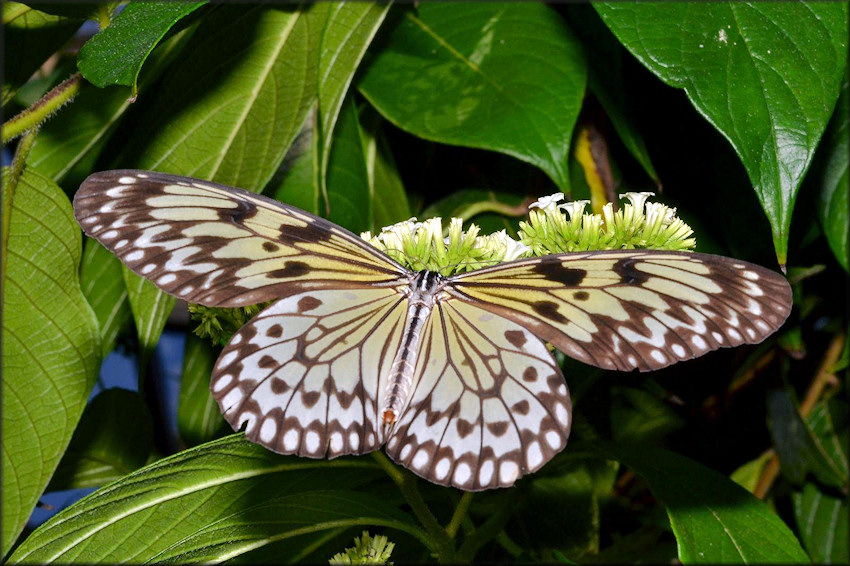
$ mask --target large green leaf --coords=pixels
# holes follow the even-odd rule
[[[78,55],[78,67],[88,81],[100,87],[120,85],[133,87],[135,92],[136,81],[143,64],[156,45],[177,22],[207,2],[174,2],[130,2],[113,20],[110,25],[86,42]]]
[[[9,171],[3,171],[3,207],[11,207],[6,245],[3,251],[5,269],[2,282],[3,332],[2,380],[3,446],[2,477],[2,556],[6,554],[20,532],[65,451],[97,375],[100,363],[101,349],[97,321],[80,288],[78,273],[81,251],[81,235],[72,214],[71,204],[58,186],[33,170],[26,168],[13,193],[8,190]]]
[[[104,357],[114,349],[118,335],[132,319],[132,313],[128,299],[128,294],[122,273],[122,264],[114,255],[93,239],[87,238],[84,250],[80,276],[82,289],[98,320],[101,334],[102,352]]]
[[[647,481],[654,495],[664,503],[678,544],[680,560],[684,563],[797,563],[810,561],[799,542],[787,526],[766,505],[730,479],[685,457],[650,445],[632,444],[620,444],[613,446],[597,443],[591,449],[623,463]]]
[[[830,247],[839,263],[846,271],[850,271],[850,205],[850,128],[850,96],[848,92],[850,81],[845,77],[840,97],[821,149],[825,154],[822,164],[817,170],[816,182],[820,183],[818,209],[820,221]]]
[[[413,523],[385,500],[351,491],[382,475],[370,458],[340,458],[329,462],[277,455],[246,441],[240,433],[200,446],[159,461],[99,490],[58,514],[32,533],[11,556],[10,562],[75,562],[218,561],[233,557],[289,536],[353,525],[371,524],[391,526],[419,535]]]
[[[322,176],[327,171],[332,147],[332,134],[343,103],[344,98],[356,70],[366,50],[384,19],[391,3],[378,3],[364,2],[344,3],[331,4],[325,24],[318,64],[318,109],[320,117],[322,164]]]
[[[147,405],[142,397],[136,392],[118,388],[104,390],[88,404],[66,452],[48,486],[48,491],[101,486],[110,483],[143,466],[147,461],[153,446],[153,422]]]
[[[177,413],[177,425],[181,440],[188,446],[194,446],[212,440],[223,430],[229,430],[229,426],[223,418],[219,407],[212,395],[209,388],[211,373],[221,348],[214,348],[207,339],[202,339],[191,332],[187,332]]]
[[[781,2],[759,3],[716,2],[706,3],[611,2],[593,4],[607,25],[640,62],[669,85],[684,89],[697,110],[729,140],[743,163],[772,228],[778,262],[785,264],[790,223],[797,192],[838,98],[840,83],[847,65],[847,3],[787,3]]]
[[[365,151],[362,141],[358,112],[353,99],[349,97],[341,110],[337,132],[333,140],[328,162],[327,175],[328,209],[326,215],[328,219],[357,233],[372,229],[373,216],[372,211],[373,196],[369,180]]]
[[[360,130],[367,171],[372,192],[373,220],[372,231],[378,231],[383,227],[410,218],[411,212],[406,193],[394,160],[391,149],[382,128],[382,118],[370,107],[359,108]]]
[[[24,84],[54,52],[71,39],[82,23],[82,19],[57,16],[42,12],[17,2],[3,2],[3,45],[5,54],[15,54],[3,57],[4,69],[2,100],[2,105],[6,106],[20,86]]]
[[[584,96],[586,71],[582,49],[562,19],[549,7],[536,3],[423,3],[416,10],[404,13],[384,43],[378,45],[358,84],[361,91],[382,115],[401,128],[423,138],[444,143],[495,150],[511,155],[540,167],[563,189],[570,187],[567,165],[571,135]]]

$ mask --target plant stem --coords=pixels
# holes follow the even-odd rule
[[[451,539],[455,538],[463,520],[467,515],[468,510],[474,495],[474,492],[464,492],[455,509],[455,511],[449,523],[445,529]]]
[[[834,337],[822,359],[817,373],[809,387],[803,400],[800,405],[799,410],[801,417],[805,419],[810,413],[828,385],[834,385],[838,383],[838,379],[831,370],[840,357],[844,346],[845,334],[840,332]],[[763,469],[753,493],[758,499],[764,499],[772,486],[780,471],[780,463],[778,455],[775,450],[771,449],[772,456]]]
[[[453,562],[455,555],[454,543],[452,539],[439,523],[431,512],[418,490],[416,478],[412,474],[401,469],[394,465],[382,451],[371,452],[373,458],[390,477],[400,490],[416,516],[431,537],[439,562],[444,564]]]
[[[79,91],[82,83],[82,77],[81,73],[76,73],[52,89],[36,102],[3,124],[2,133],[2,143],[5,144],[27,131],[38,127],[63,105],[73,99]]]
[[[505,498],[505,500],[498,510],[486,521],[482,525],[466,538],[457,553],[457,561],[463,563],[471,562],[478,550],[485,544],[497,536],[502,530],[514,510],[516,490],[512,490],[511,494]]]

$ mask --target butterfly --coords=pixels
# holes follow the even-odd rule
[[[571,426],[572,404],[562,371],[547,347],[547,342],[577,360],[609,370],[653,370],[721,348],[762,341],[783,323],[791,309],[791,288],[783,276],[762,267],[727,257],[689,252],[625,250],[566,253],[516,260],[447,277],[431,271],[411,271],[351,232],[324,219],[257,194],[197,179],[146,171],[121,170],[97,173],[85,179],[74,199],[75,216],[85,232],[118,256],[130,269],[176,297],[207,306],[236,307],[276,300],[236,332],[220,354],[211,376],[211,390],[226,420],[250,440],[279,453],[317,458],[369,453],[384,446],[391,459],[434,483],[472,491],[511,486],[519,477],[537,470],[565,447]]]

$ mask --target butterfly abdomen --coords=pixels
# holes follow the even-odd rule
[[[408,312],[400,347],[393,361],[383,403],[382,420],[385,429],[393,425],[408,402],[419,352],[421,331],[431,315],[442,287],[444,278],[436,272],[423,271],[411,276],[411,283],[408,294]]]

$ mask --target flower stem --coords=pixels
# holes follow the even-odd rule
[[[2,141],[4,145],[13,139],[28,131],[38,127],[63,105],[73,99],[80,90],[83,81],[81,73],[76,73],[52,89],[40,99],[28,108],[24,110],[3,124],[2,131]]]
[[[375,451],[370,454],[379,465],[390,477],[397,486],[418,519],[430,536],[439,562],[444,564],[454,562],[455,556],[454,542],[445,529],[443,529],[430,510],[419,492],[416,479],[412,474],[397,467],[380,451]]]
[[[471,562],[478,550],[485,544],[496,537],[503,529],[505,524],[510,517],[514,509],[516,503],[514,494],[517,492],[514,489],[511,494],[505,498],[502,504],[497,511],[478,528],[466,538],[457,553],[456,558],[457,562],[464,563]]]
[[[467,515],[468,510],[474,495],[474,492],[464,492],[455,509],[455,511],[450,521],[445,530],[450,538],[454,539],[464,519]]]

